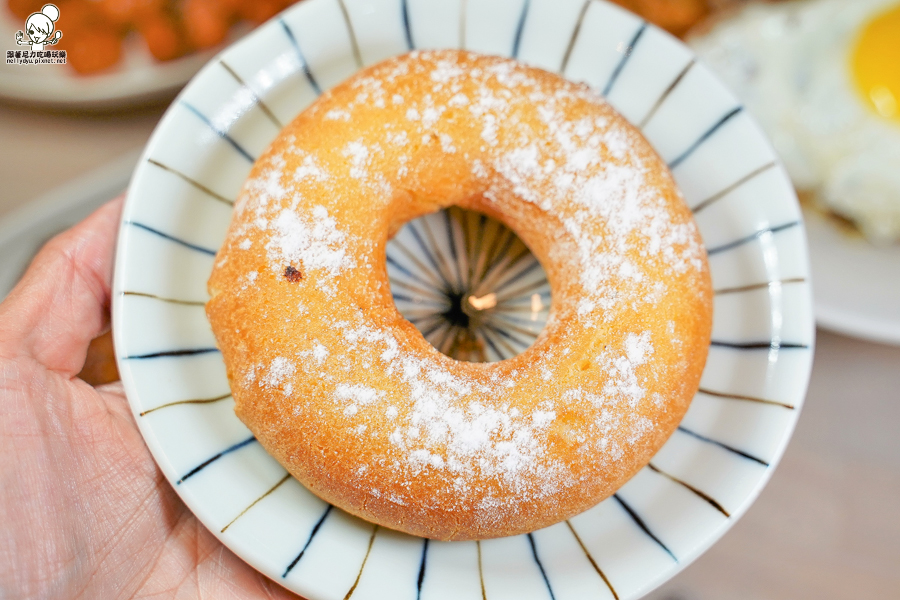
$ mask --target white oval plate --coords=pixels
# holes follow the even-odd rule
[[[848,335],[882,343],[900,345],[900,243],[887,247],[878,247],[865,240],[861,235],[848,233],[820,214],[808,210],[805,214],[808,226],[811,265],[815,290],[815,311],[818,324],[825,328]]]
[[[125,40],[120,63],[108,70],[98,74],[80,75],[67,65],[36,65],[0,64],[0,97],[33,105],[73,109],[80,108],[107,108],[130,105],[173,96],[216,54],[217,49],[206,50],[189,54],[174,60],[161,62],[152,58],[142,40],[132,36]],[[0,38],[4,43],[0,47],[4,50],[30,49],[30,46],[16,46],[15,32],[24,28],[8,10],[0,10]],[[245,33],[247,28],[242,26],[231,32],[228,37],[233,41]]]
[[[201,521],[238,555],[274,580],[312,600],[354,598],[497,600],[637,598],[671,577],[718,539],[751,504],[780,458],[796,422],[810,373],[814,333],[805,232],[792,186],[760,130],[710,72],[677,40],[613,5],[596,0],[308,0],[271,21],[209,63],[175,101],[151,139],[136,172],[124,212],[115,274],[113,314],[120,373],[141,431],[166,477]],[[224,367],[204,314],[207,277],[231,216],[231,205],[255,160],[282,128],[321,93],[368,64],[412,49],[448,47],[510,56],[588,84],[605,93],[614,106],[641,129],[673,171],[706,241],[716,295],[712,343],[700,390],[682,424],[648,466],[609,499],[569,521],[526,535],[476,542],[431,542],[375,527],[329,506],[308,492],[270,458],[234,414]]]
[[[115,160],[29,201],[16,210],[0,219],[0,256],[4,257],[0,271],[0,300],[6,297],[22,276],[34,257],[44,244],[55,235],[73,226],[85,218],[104,203],[125,192],[142,149],[136,148]]]

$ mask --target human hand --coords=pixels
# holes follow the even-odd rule
[[[298,598],[246,565],[222,545],[186,508],[158,469],[140,435],[119,382],[94,388],[76,377],[84,363],[89,342],[108,327],[113,251],[123,198],[117,198],[72,229],[54,238],[40,251],[20,283],[0,306],[0,524],[0,598],[217,598]]]

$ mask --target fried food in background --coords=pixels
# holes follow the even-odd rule
[[[231,27],[242,20],[256,25],[265,21],[297,0],[61,0],[56,3],[61,12],[56,28],[64,34],[58,45],[52,49],[66,50],[68,63],[77,73],[86,74],[102,72],[115,66],[121,60],[125,38],[130,35],[140,35],[152,56],[161,61],[172,60],[194,51],[216,46],[224,41]],[[9,9],[23,23],[31,13],[40,11],[46,0],[8,0]]]
[[[760,124],[775,147],[795,186],[815,208],[854,224],[869,241],[884,246],[900,243],[900,82],[900,4],[895,0],[807,0],[800,2],[764,3],[751,1],[739,10],[719,13],[690,34],[689,43],[701,59],[716,73]]]
[[[682,36],[710,13],[712,1],[707,0],[611,0],[615,3],[641,16],[645,19],[677,36]]]
[[[112,68],[121,61],[126,36],[139,35],[152,56],[160,61],[172,60],[195,51],[213,47],[223,42],[232,26],[244,20],[257,26],[298,0],[61,0],[56,3],[61,11],[57,29],[65,34],[54,49],[67,50],[67,63],[79,74],[99,73]],[[610,0],[621,6],[636,13],[654,24],[680,37],[706,17],[724,7],[741,4],[746,0]],[[46,0],[7,0],[10,11],[22,22],[32,13],[40,11]]]
[[[639,15],[651,23],[679,37],[683,37],[692,29],[704,23],[707,17],[711,17],[746,4],[753,0],[608,0]],[[761,0],[771,3],[785,1],[783,0]]]

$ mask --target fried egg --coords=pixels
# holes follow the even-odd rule
[[[766,131],[783,160],[797,188],[811,192],[815,200],[824,207],[855,222],[859,229],[871,240],[882,243],[900,241],[900,3],[896,0],[798,0],[775,4],[753,3],[690,40],[697,54],[728,84]]]

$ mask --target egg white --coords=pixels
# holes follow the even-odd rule
[[[798,0],[776,4],[752,4],[692,38],[691,44],[700,57],[729,85],[768,134],[797,188],[812,191],[816,200],[828,208],[854,221],[864,234],[875,242],[900,241],[900,123],[880,116],[867,105],[853,82],[850,60],[857,37],[870,19],[898,4],[897,0]]]

